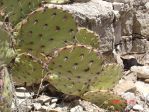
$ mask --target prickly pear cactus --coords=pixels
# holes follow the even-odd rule
[[[97,82],[94,84],[92,89],[94,90],[96,89],[101,90],[105,90],[113,88],[118,82],[120,79],[122,75],[122,70],[121,66],[115,63],[116,64],[112,64],[104,65],[103,70],[101,73],[100,77],[98,77]]]
[[[64,93],[72,95],[77,95],[79,96],[89,90],[91,84],[93,84],[95,80],[99,77],[102,67],[102,58],[99,54],[98,55],[96,50],[91,48],[92,47],[88,47],[81,45],[70,45],[55,51],[55,55],[52,59],[49,64],[50,75],[49,76],[49,82],[55,86],[58,90]]]
[[[8,64],[15,55],[15,53],[13,49],[11,47],[10,36],[7,32],[9,31],[4,30],[4,27],[3,29],[1,25],[0,28],[0,66],[3,64]]]
[[[74,38],[74,35],[77,30],[77,27],[73,17],[71,14],[62,10],[54,8],[49,9],[47,8],[41,8],[34,12],[30,15],[29,16],[27,20],[22,26],[19,33],[18,37],[19,41],[19,48],[20,48],[22,52],[30,52],[32,55],[37,56],[41,53],[48,54],[53,50],[57,48],[63,47],[64,45],[70,41],[71,43]]]
[[[70,2],[72,0],[44,0],[47,2],[57,4],[62,4]]]
[[[76,40],[77,42],[85,45],[89,45],[95,48],[99,48],[99,43],[100,45],[99,39],[100,39],[98,35],[96,33],[85,28],[79,28],[79,30],[76,35]]]
[[[35,83],[39,83],[42,78],[44,75],[44,73],[42,73],[43,69],[42,70],[42,66],[38,60],[32,59],[34,58],[30,56],[25,54],[23,54],[21,55],[16,58],[14,64],[13,62],[11,66],[10,64],[11,68],[11,73],[13,77],[14,82],[17,84],[22,84],[26,83],[27,85],[27,86],[32,84]]]
[[[3,19],[4,21],[5,17],[8,17],[10,22],[13,24],[11,25],[15,25],[19,22],[31,12],[35,9],[40,5],[42,0],[1,0],[0,3],[0,8],[3,12],[1,13],[5,13],[3,15]]]
[[[9,74],[6,67],[1,67],[0,70],[0,111],[3,112],[11,112],[11,109],[10,109],[12,101],[13,96],[12,93],[12,88],[11,81],[9,75]]]
[[[82,96],[82,98],[93,103],[102,108],[109,110],[110,112],[119,111],[121,112],[125,109],[126,105],[125,101],[119,96],[116,95],[110,91],[104,90],[100,91],[91,91],[84,94],[84,96]]]

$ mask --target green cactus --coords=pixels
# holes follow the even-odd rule
[[[92,47],[87,47],[83,45],[70,45],[63,48],[61,48],[57,51],[55,51],[55,55],[50,61],[49,65],[49,69],[51,74],[49,76],[49,82],[52,84],[60,91],[67,94],[80,96],[81,95],[87,91],[89,90],[91,84],[95,83],[94,82],[99,76],[102,69],[102,57],[99,55],[98,55],[96,50],[91,48]]]
[[[41,53],[44,53],[46,55],[50,53],[53,50],[57,48],[63,47],[66,43],[71,42],[73,41],[76,30],[77,32],[77,27],[73,17],[71,14],[62,10],[54,8],[49,9],[47,8],[41,8],[39,9],[30,15],[29,16],[27,19],[27,20],[22,26],[18,35],[19,43],[19,45],[18,45],[22,52],[29,52],[33,55],[38,57]]]
[[[11,105],[13,96],[12,93],[12,88],[11,81],[9,75],[9,74],[6,67],[1,67],[0,74],[0,111],[3,112],[11,112],[11,107],[10,109]]]
[[[15,53],[13,49],[14,48],[11,48],[10,36],[7,32],[9,31],[4,30],[4,27],[3,29],[1,25],[0,27],[0,66],[3,64],[8,64],[15,55]]]
[[[99,76],[96,82],[93,86],[92,89],[94,90],[99,89],[97,90],[101,90],[105,89],[103,90],[111,89],[117,84],[120,79],[122,75],[122,67],[119,65],[115,63],[116,64],[110,64],[106,65],[103,67],[103,71],[101,73],[100,78]]]
[[[19,56],[18,56],[15,61],[15,62],[10,65],[11,71],[11,73],[13,77],[13,79],[16,84],[20,84],[20,85],[25,83],[26,81],[27,86],[28,86],[34,83],[39,83],[42,78],[44,75],[45,74],[41,71],[43,71],[42,64],[40,64],[40,62],[29,55],[23,54]]]
[[[76,35],[76,38],[77,42],[85,45],[89,45],[95,48],[99,48],[99,39],[100,39],[98,35],[92,31],[89,30],[85,28],[79,28],[79,30]]]
[[[84,96],[82,96],[82,98],[93,103],[102,108],[109,110],[110,112],[119,111],[123,111],[125,109],[126,105],[125,100],[123,99],[119,96],[114,94],[113,92],[105,90],[101,90],[103,91],[91,91],[84,94]]]
[[[72,0],[44,0],[47,2],[57,4],[62,4],[70,2]]]
[[[8,16],[9,17],[9,21],[13,24],[11,25],[15,25],[19,22],[31,12],[40,5],[42,0],[1,0],[0,3],[0,9],[3,10],[4,16],[3,14],[3,18],[4,20],[5,16]]]

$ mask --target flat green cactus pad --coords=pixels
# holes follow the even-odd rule
[[[7,68],[3,67],[2,69],[1,67],[0,74],[0,111],[3,112],[11,112],[10,108],[11,106],[13,96],[12,93],[12,85],[10,79],[9,74],[7,70]]]
[[[4,14],[5,12],[4,16],[6,16],[6,14],[9,18],[9,21],[14,25],[15,25],[25,17],[28,15],[26,14],[28,14],[38,7],[42,0],[0,0],[0,9],[3,10]],[[3,18],[4,19],[6,17],[3,17]]]
[[[99,48],[99,39],[100,39],[98,35],[92,31],[89,30],[85,28],[80,28],[77,34],[76,33],[76,38],[77,42],[81,43],[82,44],[89,45],[95,48]]]
[[[98,55],[96,50],[82,45],[69,45],[69,46],[62,48],[61,48],[57,51],[55,53],[56,56],[50,61],[49,65],[49,69],[51,74],[49,76],[49,82],[55,86],[58,90],[64,93],[72,95],[77,95],[79,96],[85,92],[89,90],[91,84],[93,84],[95,80],[99,77],[102,67],[102,57],[99,55]]]
[[[25,23],[23,24],[18,36],[19,40],[20,38],[19,47],[22,51],[23,52],[30,52],[32,55],[37,56],[41,53],[49,54],[49,52],[50,52],[56,48],[58,48],[62,47],[71,40],[71,43],[74,38],[74,35],[77,30],[77,27],[73,17],[71,14],[65,11],[58,9],[54,8],[50,9],[46,8],[41,8],[30,15]]]
[[[12,50],[11,45],[10,42],[11,44],[10,39],[9,37],[11,36],[0,26],[0,65],[4,64],[8,64],[15,55],[15,53],[13,49]]]
[[[94,84],[92,89],[96,89],[101,90],[105,89],[103,90],[110,89],[116,85],[120,79],[122,75],[122,69],[120,65],[116,64],[108,64],[109,65],[105,65],[103,68],[103,72],[102,70],[100,77],[98,78],[96,83]]]
[[[42,65],[36,60],[34,59],[30,56],[23,54],[22,55],[17,58],[16,57],[15,64],[14,62],[11,66],[11,71],[13,78],[14,82],[17,84],[24,84],[25,81],[27,85],[30,85],[34,83],[39,83],[41,79],[43,74],[42,72],[43,68],[42,70]]]
[[[62,4],[70,2],[70,0],[44,0],[50,3],[58,4]]]
[[[120,112],[124,110],[126,105],[125,101],[119,96],[116,95],[109,91],[104,90],[102,91],[94,91],[85,93],[83,97],[82,98],[93,103],[102,108],[109,110],[110,112],[119,111],[120,111]]]

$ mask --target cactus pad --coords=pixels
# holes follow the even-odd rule
[[[11,71],[13,78],[14,82],[16,82],[16,84],[22,84],[23,82],[23,85],[25,81],[27,85],[30,85],[34,83],[39,83],[41,79],[43,74],[42,73],[42,66],[38,61],[34,59],[31,56],[23,54],[21,56],[17,57],[15,61],[11,66]]]
[[[93,85],[93,89],[99,89],[97,90],[103,89],[101,90],[105,89],[103,90],[110,89],[115,85],[117,84],[122,75],[122,70],[121,66],[120,66],[117,64],[107,64],[109,65],[105,65],[103,68],[103,72],[102,70],[100,77],[96,80],[98,81]]]
[[[58,4],[62,4],[70,2],[70,0],[44,0],[50,3]]]
[[[10,42],[11,44],[10,39],[9,37],[11,36],[0,26],[0,65],[9,63],[14,56],[15,56],[15,52],[14,51],[11,47],[11,46]]]
[[[77,30],[76,24],[72,15],[62,10],[54,8],[49,9],[47,8],[40,8],[29,16],[26,22],[23,24],[18,36],[20,40],[19,44],[19,48],[24,52],[30,52],[32,55],[37,56],[41,53],[43,53],[47,54],[53,50],[53,49],[62,47],[67,43],[70,41],[72,42],[74,35]]]
[[[55,51],[55,57],[50,61],[49,65],[49,69],[51,73],[49,76],[49,82],[54,85],[57,89],[64,93],[72,95],[77,95],[79,96],[85,92],[89,90],[91,84],[99,77],[102,67],[102,58],[97,52],[95,49],[90,49],[92,48],[81,45],[70,45],[63,48],[61,48],[57,51]]]
[[[100,39],[98,35],[92,31],[89,30],[85,28],[79,28],[79,30],[76,35],[76,38],[77,42],[81,43],[82,44],[89,45],[95,48],[99,48],[99,39]]]
[[[6,67],[2,67],[0,71],[0,111],[3,112],[11,112],[10,108],[12,101],[13,96],[12,93],[12,86],[11,81],[9,75],[9,74]]]
[[[0,9],[2,9],[5,14],[3,15],[6,16],[6,14],[9,18],[9,21],[14,25],[15,25],[25,17],[26,17],[28,13],[32,12],[36,7],[38,7],[42,0],[1,0],[0,3]],[[4,16],[3,18],[5,18]]]
[[[110,112],[117,111],[123,111],[125,108],[126,104],[124,100],[119,96],[116,95],[110,91],[103,90],[101,91],[93,91],[85,93],[83,97],[82,98],[95,104],[100,107],[110,111]]]

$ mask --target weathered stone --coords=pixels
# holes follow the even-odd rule
[[[149,10],[149,3],[148,1],[145,5],[146,9]]]
[[[149,39],[149,13],[148,15],[149,12],[148,11],[144,12],[140,11],[137,11],[135,15],[133,27],[133,33],[140,34],[140,37],[144,38]]]
[[[143,111],[144,110],[142,106],[137,104],[133,106],[133,109],[139,111]]]
[[[141,95],[141,97],[143,100],[147,100],[146,99],[149,95],[149,84],[143,83],[145,82],[138,81],[135,83],[136,89]]]
[[[42,109],[41,108],[41,104],[39,103],[33,103],[33,105],[35,109],[36,110]]]
[[[149,76],[149,66],[133,66],[132,68],[131,66],[131,71],[132,71],[137,73],[137,77],[140,78],[146,79],[147,78],[148,80]]]
[[[124,81],[126,80],[122,81],[118,84],[115,86],[114,91],[116,93],[120,95],[124,93],[124,92],[131,91],[135,91],[136,90],[135,85],[133,81]]]
[[[41,104],[46,102],[50,102],[51,101],[51,97],[44,95],[42,95],[36,99],[36,102],[41,103]]]
[[[141,39],[133,38],[132,45],[132,49],[131,50],[132,52],[145,53],[146,52],[148,48],[147,49],[148,43],[146,40],[147,39]]]
[[[124,8],[124,3],[113,2],[113,9],[119,11],[123,8]]]
[[[82,107],[78,105],[78,106],[73,107],[75,108],[71,108],[70,112],[83,112],[83,107]]]

